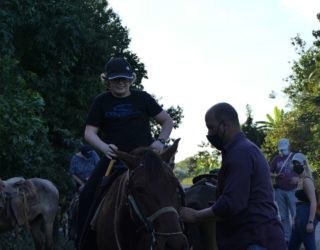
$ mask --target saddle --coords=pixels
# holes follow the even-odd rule
[[[192,183],[195,184],[201,181],[203,182],[204,181],[210,182],[216,184],[217,182],[217,174],[204,174],[197,176],[192,179]]]
[[[20,226],[26,224],[28,225],[28,214],[31,206],[33,206],[39,203],[39,199],[37,193],[35,185],[29,180],[25,180],[24,178],[20,177],[15,177],[2,182],[2,184],[0,187],[0,211],[2,211],[7,219],[13,219],[12,224],[17,224]]]

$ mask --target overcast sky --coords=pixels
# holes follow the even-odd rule
[[[207,132],[204,121],[204,113],[215,103],[223,101],[232,104],[238,112],[241,124],[246,118],[246,104],[250,105],[253,111],[254,121],[266,120],[266,114],[273,114],[274,105],[284,109],[287,102],[282,91],[288,84],[283,80],[291,73],[291,66],[289,62],[297,58],[294,48],[291,44],[291,39],[299,33],[310,47],[313,41],[312,30],[320,30],[320,24],[315,16],[320,10],[320,0],[246,0],[242,1],[234,0],[134,0],[108,0],[109,4],[120,17],[123,25],[128,28],[131,41],[130,49],[137,54],[146,67],[149,79],[144,79],[142,83],[146,91],[157,96],[165,107],[180,105],[184,111],[183,124],[171,134],[173,138],[181,137],[179,148],[176,158],[179,161],[198,152],[200,143],[207,140],[205,136]],[[268,98],[272,90],[277,94],[275,99]]]

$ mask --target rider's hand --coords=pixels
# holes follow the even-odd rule
[[[103,148],[101,150],[104,155],[108,158],[111,159],[116,157],[115,151],[118,150],[118,147],[113,144],[105,144]]]
[[[159,153],[162,152],[163,149],[165,145],[159,141],[157,140],[155,140],[150,146],[154,151]]]

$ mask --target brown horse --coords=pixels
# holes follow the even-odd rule
[[[194,209],[198,210],[206,208],[210,206],[210,203],[216,200],[216,181],[217,176],[210,174],[198,176],[193,179],[194,184],[185,191],[185,205]],[[217,250],[216,241],[216,233],[215,222],[209,222],[211,221],[194,224],[186,224],[187,234],[188,238],[193,250]]]
[[[4,181],[0,179],[0,231],[6,231],[11,230],[23,225],[27,226],[30,230],[34,241],[35,249],[40,250],[44,247],[47,250],[53,249],[53,227],[58,207],[59,197],[59,193],[56,187],[48,180],[37,178],[28,179],[26,180],[21,177],[15,177]]]
[[[165,249],[178,250],[187,249],[187,240],[182,231],[177,210],[181,203],[179,192],[179,182],[168,165],[169,160],[176,152],[179,140],[176,140],[173,145],[169,147],[160,155],[156,153],[149,148],[139,148],[135,150],[130,154],[118,151],[117,155],[127,166],[128,170],[117,178],[112,184],[107,192],[101,205],[101,208],[96,221],[97,245],[99,250],[143,250],[150,249],[161,250]]]

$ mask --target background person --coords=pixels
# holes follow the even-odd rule
[[[293,169],[299,176],[298,187],[295,193],[297,200],[296,212],[293,224],[291,237],[289,244],[289,250],[299,250],[302,243],[303,243],[306,250],[316,250],[315,229],[318,221],[315,215],[316,211],[317,202],[315,192],[315,188],[314,184],[311,170],[306,157],[301,153],[296,153],[292,159]]]
[[[173,127],[173,121],[167,112],[163,110],[153,97],[144,91],[129,89],[135,79],[135,75],[129,63],[125,58],[120,57],[118,58],[111,58],[106,65],[105,72],[100,76],[109,91],[103,93],[96,97],[87,117],[85,132],[85,138],[88,143],[101,152],[104,156],[94,171],[89,180],[80,194],[79,215],[79,235],[86,229],[84,224],[94,197],[95,191],[102,177],[105,173],[110,161],[115,155],[114,151],[119,150],[129,152],[138,147],[145,146],[149,146],[159,152],[163,150],[166,141],[169,137]],[[154,139],[151,134],[150,119],[153,118],[161,127],[160,133],[158,138]],[[94,245],[83,242],[81,249],[94,249]],[[114,169],[118,168],[115,165]]]
[[[78,188],[84,187],[83,186],[89,178],[94,169],[98,163],[100,159],[100,158],[94,149],[91,145],[85,144],[80,147],[80,151],[73,155],[70,162],[69,172],[76,183]]]
[[[279,140],[278,145],[279,154],[272,159],[270,168],[271,176],[275,179],[274,188],[275,200],[278,207],[282,225],[283,225],[285,233],[285,239],[287,243],[289,242],[291,233],[291,218],[293,218],[295,214],[295,207],[296,203],[295,192],[297,186],[298,180],[298,175],[292,170],[291,160],[294,154],[290,150],[290,146],[288,138],[283,138]]]
[[[205,116],[205,120],[208,131],[207,138],[212,145],[222,152],[222,165],[219,171],[218,177],[217,194],[217,200],[211,207],[201,210],[196,210],[186,207],[181,209],[180,214],[183,221],[193,223],[209,220],[216,220],[217,243],[219,250],[240,250],[244,249],[249,250],[283,250],[286,248],[284,238],[283,229],[277,215],[277,209],[274,203],[271,181],[268,163],[259,148],[245,137],[241,131],[237,112],[229,103],[218,103],[209,109]]]

